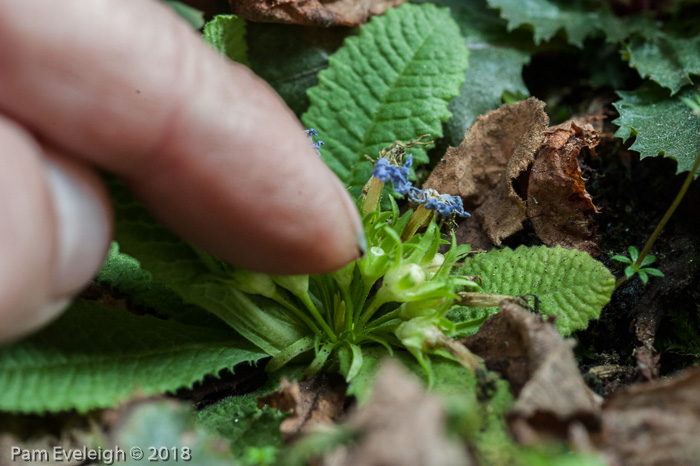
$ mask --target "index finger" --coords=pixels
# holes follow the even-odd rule
[[[273,90],[244,67],[224,61],[166,7],[154,1],[66,0],[59,2],[40,0],[0,1],[0,111],[19,121],[50,144],[92,165],[115,173],[124,179],[156,217],[185,238],[240,266],[277,273],[321,272],[334,269],[358,257],[361,229],[356,209],[343,187],[310,147],[299,123]]]

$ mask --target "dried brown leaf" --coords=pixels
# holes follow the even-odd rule
[[[278,391],[258,399],[258,406],[261,407],[266,405],[284,411],[291,411],[290,415],[281,423],[280,430],[287,441],[292,440],[302,433],[318,426],[331,424],[342,416],[344,408],[346,385],[341,379],[334,378],[321,374],[310,377],[301,382],[290,382],[283,378]]]
[[[545,321],[512,302],[506,300],[501,303],[501,312],[486,321],[476,334],[464,340],[464,344],[475,353],[483,358],[489,369],[501,373],[509,382],[518,397],[509,418],[514,433],[520,441],[529,442],[552,437],[567,438],[570,427],[581,424],[594,429],[599,423],[599,406],[595,398],[582,379],[570,343],[564,340],[551,322]]]
[[[700,465],[700,443],[696,440],[700,429],[700,369],[693,369],[665,380],[642,384],[619,390],[604,404],[601,435],[597,439],[597,446],[603,450],[612,465],[660,466]]]
[[[446,438],[444,427],[446,419],[439,401],[431,396],[426,394],[418,381],[397,363],[391,360],[384,360],[374,386],[373,397],[367,405],[350,415],[347,424],[351,428],[361,433],[356,444],[351,448],[341,448],[326,456],[323,464],[337,466],[458,466],[467,466],[472,464],[465,452],[458,444]]]
[[[599,141],[599,136],[591,124],[572,120],[547,129],[545,139],[537,153],[529,177],[527,189],[527,216],[531,221],[538,236],[547,246],[559,245],[566,248],[581,250],[593,255],[599,255],[601,251],[596,244],[595,225],[592,215],[599,213],[585,187],[585,181],[577,158],[583,149],[593,150]]]
[[[473,218],[463,222],[464,228],[468,228],[474,223],[478,224],[494,244],[500,245],[501,240],[520,230],[526,217],[525,193],[518,193],[517,181],[533,162],[535,153],[544,139],[544,133],[548,125],[548,118],[544,111],[544,102],[531,98],[525,101],[504,106],[479,117],[476,123],[467,131],[461,144],[455,148],[449,148],[444,158],[436,167],[423,187],[435,189],[442,193],[462,196],[466,209],[472,212]]]
[[[231,9],[233,13],[247,20],[258,22],[265,22],[286,23],[320,27],[339,26],[357,27],[367,22],[371,16],[382,14],[388,7],[395,7],[405,2],[405,0],[230,0]]]

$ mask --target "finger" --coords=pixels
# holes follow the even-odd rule
[[[69,302],[71,297],[95,274],[104,258],[110,238],[111,225],[107,211],[107,196],[97,177],[88,170],[55,154],[48,158],[42,149],[23,129],[0,116],[0,226],[0,342],[20,336],[44,324],[55,317]]]
[[[107,0],[49,2],[40,0],[0,1],[0,107],[56,146],[121,176],[160,220],[190,241],[238,265],[256,270],[280,273],[321,272],[331,270],[359,257],[363,230],[355,207],[340,183],[310,147],[300,125],[278,96],[245,68],[225,61],[210,49],[166,8],[156,2]]]

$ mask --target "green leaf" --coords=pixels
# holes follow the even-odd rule
[[[196,414],[197,422],[210,430],[218,433],[228,440],[236,457],[242,458],[250,448],[259,448],[272,447],[278,449],[283,446],[283,439],[279,427],[286,414],[269,407],[258,408],[257,399],[259,392],[254,392],[242,396],[228,397],[215,404],[206,407]]]
[[[463,140],[466,131],[476,120],[478,116],[499,107],[502,103],[502,95],[506,93],[527,97],[529,92],[522,79],[522,69],[529,61],[534,46],[527,34],[508,33],[505,22],[495,10],[489,8],[483,0],[440,0],[431,2],[451,9],[452,15],[459,26],[469,52],[469,67],[466,72],[465,79],[458,96],[451,101],[449,109],[454,116],[446,122],[446,134],[449,145],[456,146]],[[413,3],[425,3],[422,1],[414,0]]]
[[[471,275],[480,275],[484,292],[517,296],[533,294],[540,300],[539,311],[546,315],[557,317],[556,324],[561,333],[567,335],[575,330],[586,328],[590,319],[597,319],[602,309],[609,301],[614,288],[614,277],[601,263],[591,258],[588,254],[575,250],[569,250],[558,247],[554,248],[521,246],[515,250],[507,248],[478,254],[465,262],[460,274]]]
[[[96,279],[99,283],[113,290],[117,295],[125,296],[128,310],[134,306],[139,313],[148,313],[161,318],[171,319],[183,324],[219,328],[221,324],[221,320],[205,310],[197,306],[185,304],[182,299],[169,288],[160,283],[154,282],[151,274],[141,268],[139,262],[132,257],[120,252],[118,243],[113,242],[106,259]]]
[[[631,261],[632,262],[636,262],[637,258],[638,260],[639,253],[638,249],[634,246],[629,246],[628,250],[630,255]]]
[[[649,278],[646,272],[645,271],[640,269],[640,270],[637,271],[639,277],[645,286],[648,282]]]
[[[621,99],[613,104],[621,116],[612,122],[620,127],[614,135],[626,140],[635,135],[635,141],[629,148],[639,152],[642,159],[662,155],[673,158],[678,162],[677,172],[685,172],[690,170],[700,150],[700,120],[680,98],[693,98],[700,90],[700,86],[687,86],[677,96],[671,97],[669,91],[652,82],[646,82],[639,89],[630,92],[617,91]]]
[[[531,27],[534,32],[534,40],[537,44],[552,39],[559,30],[565,31],[569,43],[579,47],[583,47],[583,40],[590,36],[596,35],[607,30],[611,23],[616,23],[615,17],[608,9],[598,4],[580,0],[526,0],[486,0],[492,8],[498,8],[502,17],[508,21],[508,29],[513,30],[523,25]]]
[[[310,103],[307,94],[308,89],[318,84],[318,72],[328,67],[329,58],[341,45],[349,30],[342,28],[331,28],[321,31],[317,28],[305,28],[292,25],[256,23],[247,23],[248,53],[253,71],[271,85],[280,95],[297,116],[301,116],[308,108]]]
[[[637,272],[637,268],[633,265],[630,265],[626,267],[624,271],[625,275],[628,279],[632,278]]]
[[[142,267],[153,275],[153,280],[169,287],[188,304],[194,304],[215,314],[268,354],[273,356],[308,333],[308,329],[279,305],[271,300],[255,296],[246,296],[227,285],[224,278],[228,277],[226,265],[202,252],[198,251],[156,222],[145,209],[120,182],[110,178],[108,182],[117,219],[115,226],[115,236],[122,250],[139,261]]]
[[[194,29],[199,30],[204,26],[204,16],[203,12],[179,1],[169,0],[163,0],[165,4],[169,5],[176,13],[190,24]]]
[[[659,269],[653,268],[644,268],[643,271],[649,275],[660,277],[664,277],[664,275]]]
[[[324,159],[339,177],[358,194],[360,188],[369,179],[372,165],[363,158],[365,154],[375,158],[380,150],[397,140],[411,141],[426,133],[436,137],[442,136],[442,125],[451,115],[448,109],[449,101],[458,94],[467,66],[467,51],[457,25],[447,11],[430,4],[420,5],[405,4],[399,8],[388,10],[385,15],[373,18],[368,24],[360,28],[358,36],[347,38],[342,48],[330,58],[329,68],[319,73],[319,85],[307,91],[312,105],[302,119],[306,127],[314,127],[326,143],[321,149]],[[411,148],[416,164],[428,161],[424,147]]]
[[[188,326],[147,316],[137,316],[122,310],[114,310],[92,301],[78,301],[58,320],[40,332],[24,340],[0,349],[0,410],[16,412],[35,413],[73,409],[82,412],[95,408],[113,406],[136,395],[148,396],[190,386],[205,376],[247,361],[256,361],[267,356],[226,327],[217,329]]]
[[[651,255],[646,255],[648,256],[645,256],[640,265],[640,267],[644,267],[653,263],[656,259],[656,257]]]
[[[245,38],[246,30],[246,25],[245,20],[234,15],[218,15],[204,27],[203,34],[203,39],[221,54],[226,56],[233,61],[249,66],[250,65],[247,57],[247,46]]]
[[[629,264],[633,263],[631,262],[633,261],[629,258],[625,256],[619,255],[615,255],[610,258],[613,260]]]
[[[649,38],[637,36],[631,39],[625,47],[624,57],[628,58],[630,67],[635,68],[642,78],[649,78],[662,86],[671,90],[671,95],[675,94],[683,87],[691,83],[690,74],[700,74],[700,36],[680,37],[671,33],[665,33],[657,30],[653,37]]]

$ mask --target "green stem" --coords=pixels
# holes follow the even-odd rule
[[[363,216],[375,211],[379,208],[379,203],[384,183],[377,178],[373,176],[368,183],[368,188],[366,196],[363,204],[362,211]]]
[[[689,172],[682,186],[673,202],[661,220],[657,225],[654,231],[646,243],[634,264],[635,268],[638,269],[646,256],[650,251],[661,232],[668,222],[684,197],[689,187],[700,164],[700,153],[699,151],[692,168]],[[623,275],[615,284],[615,288],[617,288],[623,284],[627,279],[627,277]]]
[[[433,213],[433,211],[427,209],[421,204],[414,212],[409,219],[409,220],[402,232],[401,237],[401,241],[404,242],[411,238],[418,230],[422,226],[426,224],[430,219]]]
[[[370,333],[377,328],[386,322],[398,317],[401,306],[393,311],[390,312],[380,317],[371,323],[371,326],[363,327],[363,333]]]
[[[300,319],[316,334],[320,332],[319,328],[315,325],[314,321],[309,318],[303,311],[297,308],[282,297],[280,293],[278,291],[270,298],[291,312]]]
[[[380,289],[378,293],[374,296],[372,300],[366,309],[362,313],[359,320],[359,327],[362,328],[376,312],[381,306],[390,301],[383,297]]]
[[[323,318],[318,310],[312,301],[308,293],[300,293],[297,297],[299,298],[309,311],[316,320],[317,322],[326,333],[331,341],[335,343],[337,341],[337,337],[328,324]]]

